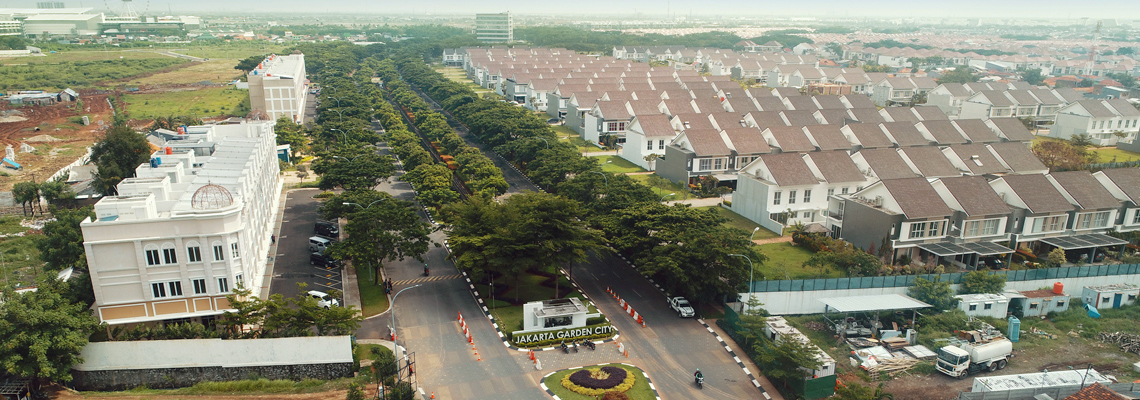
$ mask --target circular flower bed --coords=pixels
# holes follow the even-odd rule
[[[637,378],[624,369],[612,366],[605,366],[597,369],[586,369],[580,370],[566,376],[562,379],[561,384],[568,389],[577,393],[589,396],[597,396],[609,392],[624,392],[630,390]]]

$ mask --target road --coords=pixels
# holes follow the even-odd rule
[[[279,233],[277,235],[277,251],[270,290],[270,294],[280,294],[287,298],[293,297],[300,293],[296,284],[304,282],[308,285],[307,290],[316,290],[326,292],[333,290],[343,291],[339,268],[330,269],[309,265],[308,238],[314,235],[314,225],[318,216],[319,201],[312,197],[321,191],[316,189],[300,189],[286,192],[285,208]]]
[[[157,53],[164,55],[172,57],[185,59],[190,61],[199,62],[205,61],[205,59],[197,57],[176,53],[169,51],[161,51]]]

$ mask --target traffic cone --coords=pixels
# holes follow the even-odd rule
[[[434,392],[431,392],[431,396],[430,399],[435,399],[434,394]]]

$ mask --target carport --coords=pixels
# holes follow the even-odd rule
[[[1121,246],[1118,257],[1123,255],[1124,250],[1124,246],[1128,241],[1116,238],[1103,234],[1087,234],[1082,235],[1063,237],[1052,237],[1039,239],[1042,242],[1064,250],[1075,250],[1090,249],[1088,261],[1090,263],[1095,262],[1096,250],[1101,247],[1116,246]]]
[[[1009,248],[995,243],[982,241],[984,242],[955,243],[947,242],[920,244],[919,248],[940,257],[949,257],[961,255],[967,255],[971,262],[966,265],[972,266],[976,270],[982,257],[1003,254],[1010,254],[1006,261],[1007,266],[1010,260],[1008,258],[1012,256],[1013,250]]]
[[[852,296],[846,297],[822,298],[818,300],[825,304],[824,318],[835,327],[844,327],[844,329],[837,329],[837,333],[843,334],[848,324],[851,320],[851,314],[873,314],[874,327],[879,327],[879,311],[899,311],[912,310],[911,326],[914,326],[914,321],[917,315],[917,309],[933,306],[903,294],[886,294],[884,295]],[[832,311],[843,314],[843,318],[838,322],[834,321],[830,315]]]

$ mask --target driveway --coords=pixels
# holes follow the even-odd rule
[[[319,201],[311,197],[321,192],[316,189],[301,189],[285,192],[286,202],[280,231],[277,237],[277,251],[271,287],[271,294],[280,294],[287,298],[293,297],[300,293],[296,284],[304,282],[308,285],[307,290],[316,290],[326,292],[333,289],[343,291],[339,268],[326,269],[309,264],[308,238],[314,235],[314,225],[318,217]]]

